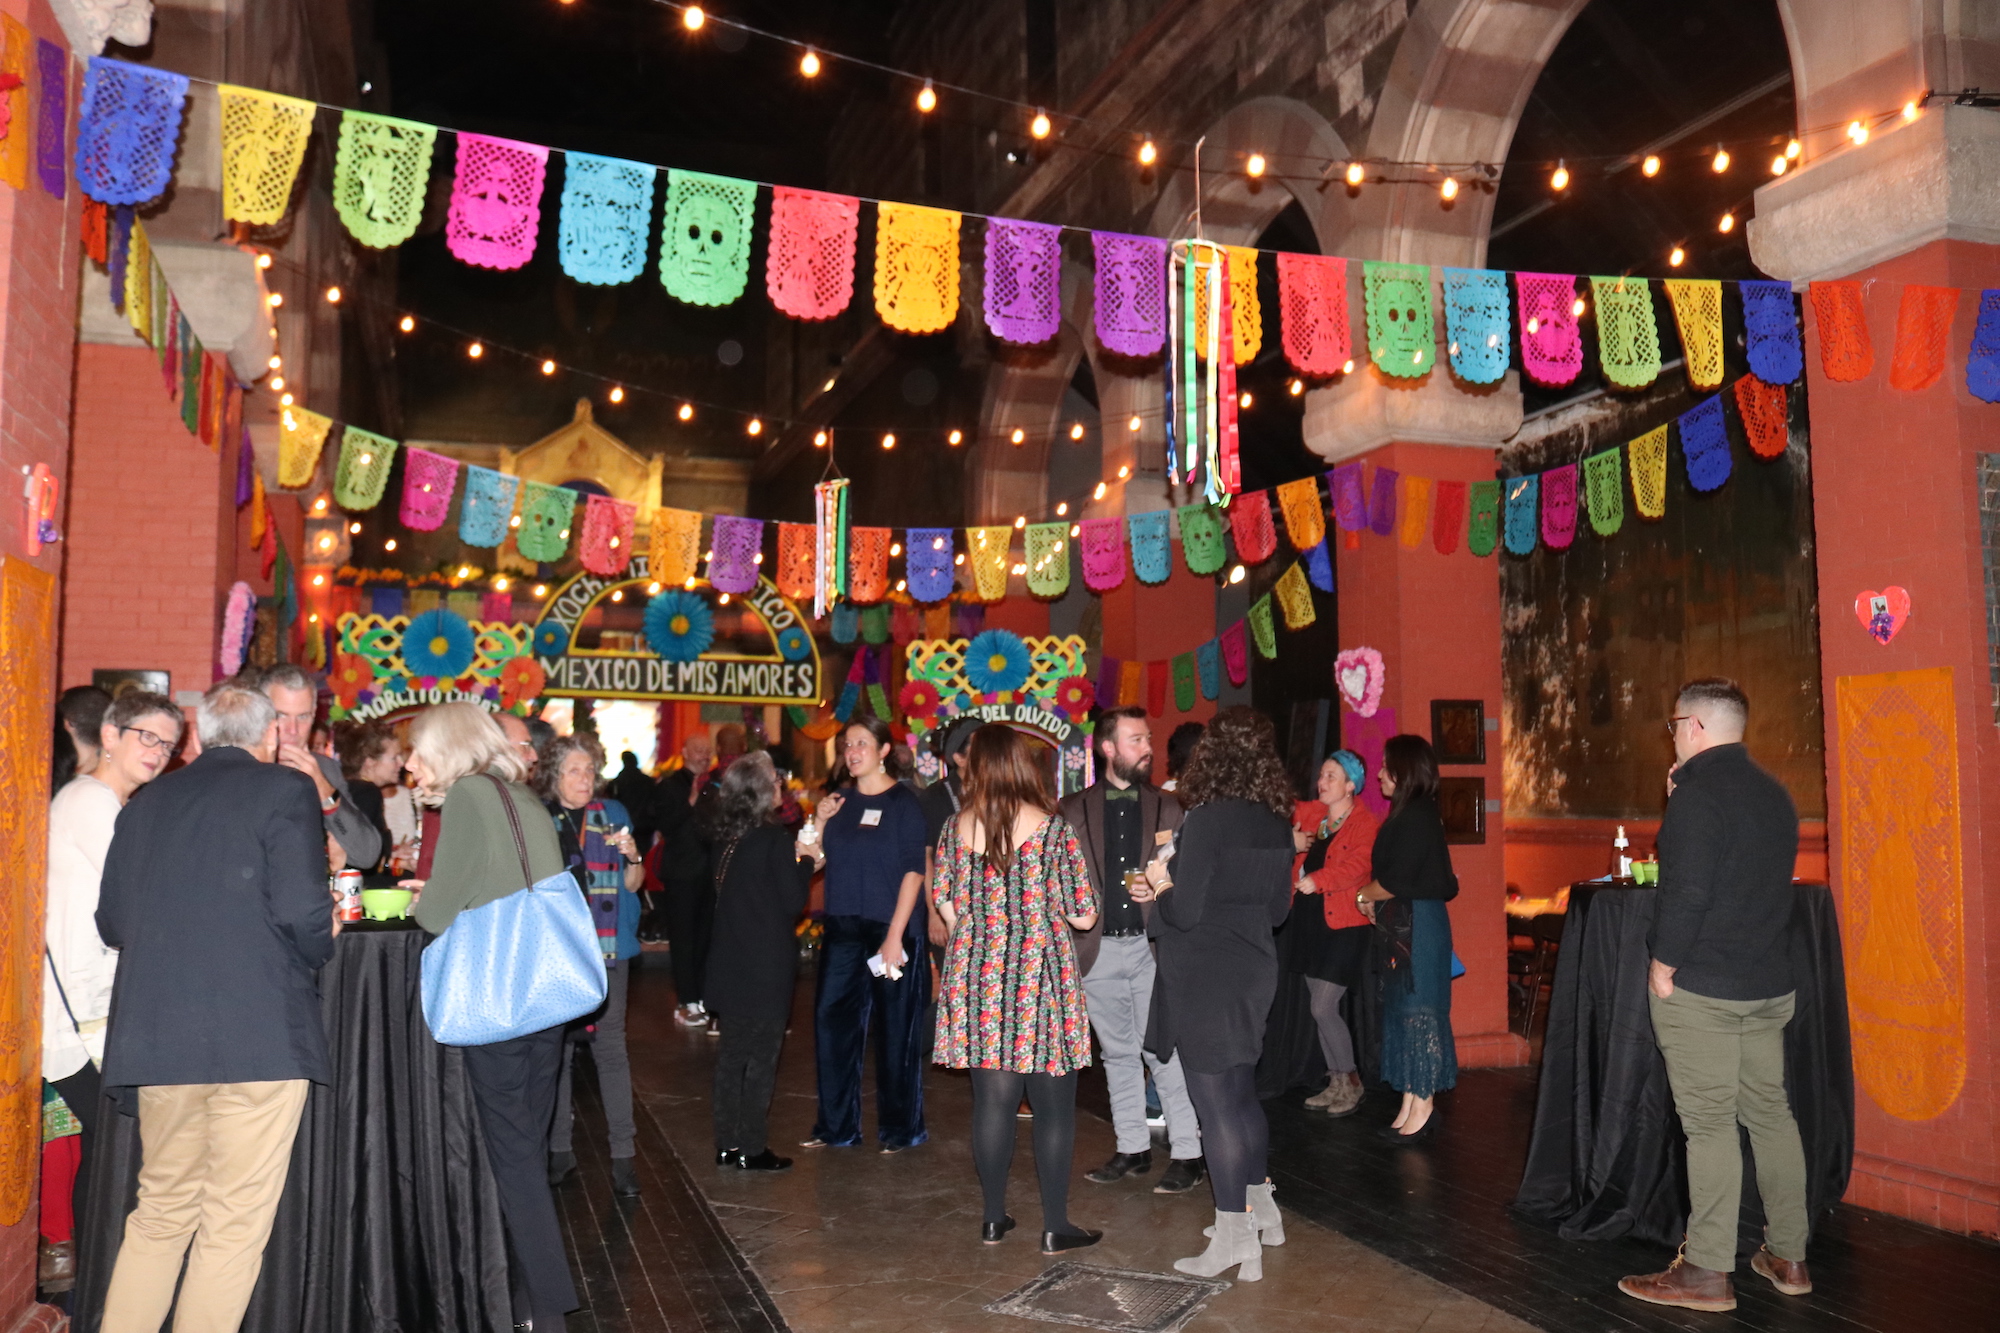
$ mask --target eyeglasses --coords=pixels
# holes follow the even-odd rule
[[[129,732],[137,735],[144,748],[155,751],[171,749],[179,738],[168,739],[138,726],[125,726],[119,728],[120,735]]]
[[[1679,723],[1686,721],[1699,721],[1694,715],[1679,715],[1670,718],[1666,725],[1669,736],[1676,735]]]

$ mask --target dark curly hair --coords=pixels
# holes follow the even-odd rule
[[[1294,813],[1295,799],[1292,782],[1276,751],[1274,726],[1267,716],[1248,707],[1236,706],[1222,710],[1208,723],[1190,758],[1177,792],[1182,804],[1190,808],[1221,799],[1241,799],[1263,805],[1288,821]]]

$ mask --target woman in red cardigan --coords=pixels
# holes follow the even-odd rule
[[[1380,820],[1355,798],[1366,772],[1362,759],[1344,748],[1324,761],[1317,779],[1318,800],[1299,802],[1294,816],[1294,839],[1299,852],[1294,864],[1295,896],[1281,945],[1285,969],[1305,977],[1322,1052],[1331,1077],[1325,1090],[1308,1099],[1306,1105],[1338,1118],[1357,1109],[1363,1094],[1352,1037],[1338,1009],[1343,995],[1364,979],[1372,940],[1371,925],[1357,908],[1355,894],[1371,880],[1371,852]]]

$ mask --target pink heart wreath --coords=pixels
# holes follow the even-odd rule
[[[1372,717],[1380,705],[1384,686],[1385,670],[1382,654],[1373,648],[1362,647],[1340,651],[1334,663],[1334,679],[1337,691],[1344,702],[1361,717]]]

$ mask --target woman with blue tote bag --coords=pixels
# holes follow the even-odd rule
[[[498,905],[534,906],[514,895],[544,893],[543,881],[562,874],[583,928],[582,947],[597,966],[596,997],[572,997],[545,1028],[479,1044],[460,1042],[439,1015],[448,1007],[450,978],[425,967],[425,1012],[441,1042],[462,1045],[509,1243],[516,1315],[538,1333],[565,1330],[565,1315],[579,1305],[548,1180],[547,1142],[554,1109],[565,1023],[603,1000],[603,977],[586,908],[565,872],[556,832],[539,799],[521,783],[526,765],[489,714],[473,703],[436,706],[417,717],[411,728],[408,770],[418,790],[443,801],[430,879],[404,883],[421,890],[414,916],[425,930],[442,936],[457,923],[484,924],[475,914]],[[573,941],[556,930],[535,936],[535,967],[560,975],[579,975]],[[448,947],[461,941],[441,938],[426,951],[449,963]]]

